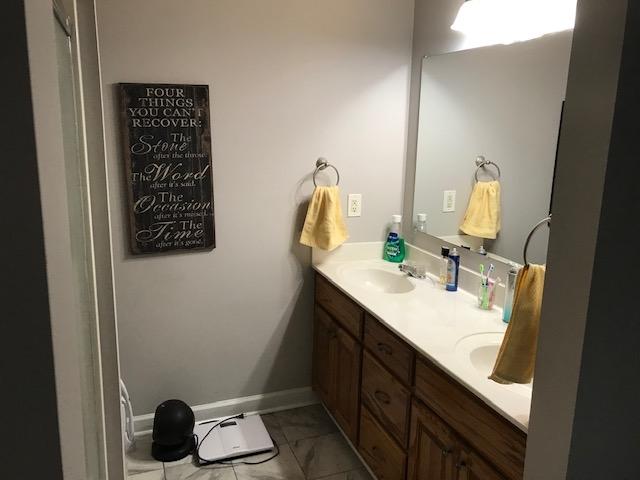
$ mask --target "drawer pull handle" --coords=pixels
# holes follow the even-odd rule
[[[377,389],[374,393],[375,398],[381,402],[385,404],[390,404],[391,400],[390,396],[386,393],[382,391],[378,390]]]
[[[392,354],[392,348],[388,345],[382,342],[378,342],[377,344],[377,348],[380,352],[385,354],[390,355]]]

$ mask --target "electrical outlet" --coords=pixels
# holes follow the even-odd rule
[[[456,192],[455,190],[449,190],[443,192],[443,203],[442,212],[446,213],[451,212],[455,212]]]
[[[348,217],[361,217],[362,201],[362,194],[348,194]]]

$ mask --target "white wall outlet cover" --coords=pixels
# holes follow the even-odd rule
[[[360,217],[362,208],[362,194],[348,194],[348,217]]]
[[[448,190],[443,192],[443,203],[442,212],[446,213],[455,211],[456,194],[456,190]]]

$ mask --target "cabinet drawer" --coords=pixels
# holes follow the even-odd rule
[[[390,436],[377,424],[372,415],[365,406],[362,406],[361,411],[359,452],[370,467],[379,480],[404,480],[405,476],[406,459],[406,455],[403,450],[398,447]]]
[[[458,384],[425,359],[419,358],[416,362],[415,393],[422,400],[439,416],[458,432],[472,447],[483,455],[511,479],[521,479],[523,475],[526,441],[526,435],[465,388]]]
[[[315,292],[316,302],[319,304],[339,322],[346,330],[360,340],[362,333],[363,311],[358,305],[343,294],[326,279],[322,275],[316,274]]]
[[[362,394],[362,400],[386,431],[394,437],[406,449],[408,434],[408,428],[411,396],[410,391],[397,380],[376,361],[372,355],[365,351],[363,355]]]
[[[364,342],[366,347],[391,371],[403,382],[407,385],[411,385],[411,381],[413,372],[414,354],[412,348],[384,327],[374,318],[367,314],[365,321],[365,331]]]

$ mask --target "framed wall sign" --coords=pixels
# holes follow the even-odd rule
[[[155,84],[120,83],[122,129],[128,186],[131,250],[133,254],[159,253],[178,250],[191,251],[215,248],[215,227],[210,125],[209,88],[205,85]]]

